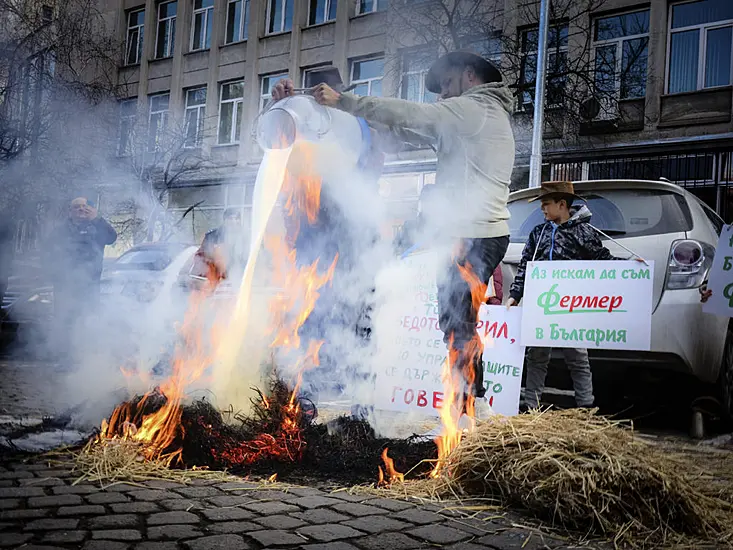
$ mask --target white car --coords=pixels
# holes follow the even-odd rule
[[[655,262],[651,340],[651,352],[589,349],[592,366],[611,367],[610,371],[618,373],[610,384],[595,385],[595,392],[601,401],[603,393],[624,391],[636,375],[642,373],[656,375],[668,371],[688,374],[714,390],[710,393],[720,401],[722,415],[728,420],[733,420],[733,326],[730,319],[702,313],[699,290],[708,275],[723,222],[716,213],[694,196],[677,185],[660,181],[620,180],[574,182],[575,192],[585,199],[592,214],[591,223],[642,257]],[[503,262],[504,286],[506,296],[514,278],[524,245],[531,230],[544,220],[538,204],[526,202],[538,193],[538,189],[525,189],[511,194],[509,200],[511,238],[509,248]],[[603,241],[615,257],[627,258],[630,254],[609,239]],[[553,359],[562,357],[554,352]]]

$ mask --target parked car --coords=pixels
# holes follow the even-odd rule
[[[645,259],[654,261],[653,308],[650,351],[589,350],[593,367],[606,368],[614,374],[615,384],[596,386],[597,397],[604,392],[621,392],[639,372],[661,375],[673,372],[689,375],[713,390],[728,421],[733,420],[733,324],[730,319],[702,313],[699,290],[708,275],[723,222],[717,214],[693,195],[677,185],[660,181],[609,180],[573,182],[577,193],[585,199],[592,214],[591,223]],[[536,203],[527,203],[528,199],[537,195],[538,189],[525,189],[511,194],[509,199],[510,221],[510,245],[504,260],[505,288],[509,287],[515,276],[522,251],[531,230],[545,219]],[[616,257],[627,258],[629,254],[612,241],[604,238],[604,243]],[[560,359],[561,355],[554,353],[552,359]]]

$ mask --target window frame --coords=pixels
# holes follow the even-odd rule
[[[675,6],[695,3],[700,0],[671,1],[668,6],[667,23],[666,47],[665,60],[666,64],[664,92],[668,95],[701,92],[701,91],[727,87],[733,85],[733,38],[731,42],[731,64],[729,68],[729,84],[705,87],[707,48],[707,36],[709,31],[721,28],[733,27],[733,19],[724,20],[681,27],[674,29],[672,27],[673,10]],[[669,89],[671,69],[671,52],[672,34],[684,32],[692,30],[698,31],[698,39],[697,80],[695,89],[677,92],[670,94]]]
[[[369,11],[363,11],[359,8],[361,8],[361,0],[356,0],[356,11],[355,15],[358,16],[374,13],[376,13],[380,11],[384,11],[384,9],[380,7],[382,0],[371,0],[373,3],[373,9]]]
[[[157,19],[155,48],[154,59],[164,59],[172,57],[175,51],[175,40],[178,0],[167,0],[157,4],[157,9],[156,13]],[[167,24],[173,24],[173,31],[168,38],[168,49],[167,54],[159,57],[158,54],[158,46],[160,38],[160,25],[162,21],[167,21]],[[175,2],[176,6],[176,15],[166,17],[161,19],[160,12],[161,7]]]
[[[217,136],[217,145],[221,146],[238,145],[241,140],[241,133],[239,141],[236,139],[237,131],[237,126],[236,122],[238,112],[243,109],[244,99],[244,90],[245,82],[243,78],[238,80],[233,80],[220,83],[219,90]],[[220,142],[220,133],[222,118],[221,119],[222,107],[226,103],[233,103],[232,118],[232,126],[229,133],[230,142]],[[242,83],[243,93],[241,97],[230,99],[222,100],[224,86]]]
[[[283,78],[288,78],[289,74],[286,70],[286,72],[279,73],[281,72],[276,73],[266,74],[260,75],[260,99],[258,104],[259,108],[259,113],[263,111],[268,101],[272,99],[271,90],[271,86],[268,85],[267,89],[265,89],[265,81],[274,77],[281,77],[278,81]]]
[[[125,66],[133,66],[141,63],[144,53],[143,49],[144,39],[145,15],[145,8],[133,9],[127,12],[127,20],[125,56]],[[135,48],[136,56],[134,62],[130,62],[130,35],[133,30],[137,30],[137,47]],[[143,23],[133,26],[130,25],[132,14],[143,13],[142,17]]]
[[[591,46],[591,58],[593,66],[594,86],[595,84],[595,76],[597,69],[596,64],[596,51],[598,48],[616,45],[614,75],[614,96],[617,101],[642,99],[646,97],[647,86],[645,81],[643,96],[621,98],[621,86],[624,42],[643,38],[647,38],[647,79],[649,75],[648,63],[649,55],[651,20],[651,10],[648,6],[647,8],[633,9],[626,10],[616,13],[595,17],[592,20],[591,30],[593,38]],[[645,33],[619,37],[611,39],[601,40],[595,40],[596,25],[598,21],[612,17],[616,17],[644,12],[649,12],[650,22],[650,29]]]
[[[520,52],[522,56],[520,74],[520,86],[524,86],[528,84],[527,82],[522,82],[526,77],[526,61],[531,54],[537,59],[537,49],[528,52],[521,51],[525,33],[533,31],[540,32],[537,24],[519,29],[518,37],[519,41]],[[551,78],[551,74],[547,68],[551,65],[549,60],[551,55],[557,55],[564,53],[567,61],[569,44],[551,49],[548,43],[547,48],[547,54],[545,82],[545,109],[550,109],[561,108],[562,104],[549,103],[547,100],[547,94],[548,82]],[[528,112],[527,105],[532,105],[535,101],[527,102],[524,101],[524,95],[528,90],[520,91],[517,99],[519,112]],[[554,29],[568,28],[568,42],[569,40],[569,25],[568,21],[561,21],[548,24],[548,33]],[[565,81],[564,85],[567,84],[567,76],[565,76]],[[535,85],[536,83],[536,74],[535,76]]]
[[[292,32],[293,21],[290,22],[290,28],[285,29],[286,16],[287,12],[287,6],[288,2],[293,2],[296,0],[267,0],[265,35],[270,36],[283,33]],[[280,23],[281,25],[279,29],[270,31],[270,25],[271,19],[274,15],[272,12],[273,2],[282,2],[281,19]]]
[[[205,119],[206,104],[207,100],[205,97],[203,104],[193,105],[189,105],[189,93],[201,90],[205,90],[205,96],[208,96],[208,91],[207,86],[199,86],[197,87],[185,89],[184,113],[185,135],[183,146],[184,149],[196,149],[201,147],[203,143],[203,131]],[[196,138],[193,144],[188,143],[188,111],[196,111]]]
[[[248,41],[248,27],[251,3],[251,0],[227,0],[227,9],[224,33],[224,44],[226,45],[244,42]],[[242,16],[239,22],[239,39],[228,41],[227,33],[229,26],[230,5],[239,2],[242,4],[243,8],[241,12]]]
[[[117,146],[117,157],[127,157],[132,155],[132,150],[126,150],[122,147],[123,127],[124,122],[130,120],[133,122],[129,129],[129,131],[125,140],[125,145],[129,147],[135,120],[136,120],[138,114],[137,109],[138,98],[137,97],[124,99],[119,102]],[[124,105],[133,105],[133,114],[131,115],[123,116]]]
[[[328,18],[330,13],[332,4],[338,4],[338,0],[325,0],[323,12],[323,20],[319,22],[317,21],[311,24],[311,17],[313,13],[314,8],[317,8],[317,0],[309,0],[309,5],[307,22],[308,22],[307,26],[310,27],[330,23],[336,21],[336,16],[332,19]],[[313,6],[315,2],[316,6]]]
[[[406,77],[412,75],[416,75],[420,77],[420,83],[419,102],[426,104],[433,103],[425,101],[427,94],[431,94],[436,97],[433,102],[437,101],[439,95],[427,90],[426,85],[426,79],[429,69],[411,70],[406,71],[405,67],[410,56],[419,55],[423,54],[428,56],[432,53],[438,53],[425,50],[413,50],[403,50],[400,61],[400,98],[408,100],[406,92]]]
[[[194,52],[205,51],[211,49],[211,36],[208,35],[209,18],[213,17],[214,7],[213,0],[211,6],[196,9],[195,4],[196,0],[191,0],[193,9],[191,16],[191,29],[190,46],[189,51]],[[204,15],[202,27],[202,47],[196,48],[194,44],[195,36],[196,15],[203,13]]]
[[[355,87],[361,84],[368,83],[369,89],[367,96],[371,96],[372,82],[378,81],[382,82],[384,75],[384,69],[383,67],[382,75],[378,78],[354,80],[354,69],[357,63],[368,62],[368,61],[379,60],[385,61],[384,55],[377,55],[368,57],[352,59],[349,64],[349,87]]]
[[[170,91],[161,93],[151,94],[148,97],[148,142],[146,145],[148,152],[158,152],[161,150],[158,146],[161,137],[158,133],[158,130],[165,130],[168,124],[170,112]],[[162,115],[163,124],[156,129],[155,149],[150,147],[150,131],[152,127],[152,120],[153,116],[158,114]],[[168,103],[166,109],[164,110],[153,111],[153,104],[154,98],[166,96],[168,97]]]

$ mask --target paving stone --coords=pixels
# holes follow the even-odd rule
[[[8,533],[4,533],[0,538],[0,547],[12,547],[19,546],[23,544],[32,539],[33,535],[31,534]]]
[[[152,489],[160,489],[162,490],[169,489],[183,488],[187,486],[184,484],[167,480],[152,480],[144,482],[144,485]]]
[[[149,527],[147,530],[147,538],[153,540],[176,540],[187,539],[202,536],[202,532],[191,525],[166,525],[164,526],[159,526]]]
[[[22,550],[64,550],[64,548],[58,546],[54,546],[43,544],[40,545],[36,544],[27,544],[22,546]]]
[[[249,548],[241,536],[230,534],[218,535],[204,537],[183,543],[184,547],[190,550],[245,550]]]
[[[26,486],[44,487],[65,486],[64,481],[58,478],[50,477],[43,477],[45,478],[21,479],[19,480],[19,484],[21,487]]]
[[[262,531],[256,531],[247,533],[248,537],[252,538],[266,548],[282,546],[298,546],[304,544],[304,539],[298,536],[282,530],[266,530]]]
[[[254,502],[243,505],[243,507],[256,513],[263,515],[280,514],[300,511],[301,509],[295,506],[281,502],[275,502]]]
[[[68,470],[66,469],[54,469],[38,470],[33,472],[36,477],[42,478],[46,477],[51,478],[68,478],[72,476],[73,472],[72,473],[73,466],[70,466]]]
[[[0,531],[8,529],[15,526],[14,525],[13,523],[12,523],[0,523]]]
[[[251,512],[243,509],[234,507],[236,508],[222,508],[206,509],[201,512],[209,521],[234,521],[251,519],[255,515]]]
[[[327,497],[323,496],[305,496],[292,501],[293,504],[300,506],[304,508],[309,509],[329,506],[337,504],[342,504],[342,502],[337,499]]]
[[[12,487],[16,486],[16,482],[13,480],[0,480],[0,488]]]
[[[113,514],[94,518],[88,519],[88,527],[91,529],[101,530],[102,529],[118,529],[130,527],[135,527],[139,525],[139,517],[133,514]]]
[[[101,515],[105,514],[105,510],[103,506],[99,505],[82,505],[80,506],[68,506],[59,508],[56,515],[60,517],[77,515],[81,516],[86,515]]]
[[[274,515],[256,519],[253,520],[264,527],[274,529],[291,530],[306,525],[306,522],[291,516],[281,515]]]
[[[29,508],[57,507],[62,506],[71,506],[80,505],[83,503],[81,495],[57,495],[53,496],[33,497],[28,500],[28,504]]]
[[[103,540],[98,540],[94,541],[88,541],[82,548],[82,550],[127,550],[130,545],[126,543]]]
[[[243,481],[241,482],[228,482],[215,485],[215,487],[223,491],[229,492],[246,491],[250,491],[260,485],[255,483]]]
[[[327,496],[348,502],[359,503],[370,499],[372,497],[363,495],[351,494],[345,491],[339,491],[337,492],[327,493]]]
[[[219,484],[219,481],[214,480],[200,479],[194,479],[190,481],[189,481],[187,485],[190,486],[214,486]]]
[[[380,508],[365,505],[357,503],[351,503],[347,502],[331,506],[334,510],[358,517],[370,515],[387,514],[387,510]]]
[[[214,487],[208,486],[202,487],[188,487],[177,489],[175,489],[175,492],[185,497],[190,498],[198,498],[213,497],[222,495],[222,492]]]
[[[35,477],[32,472],[28,471],[24,471],[10,471],[0,472],[0,480],[15,480],[33,478]]]
[[[303,497],[310,496],[328,496],[327,493],[315,488],[309,487],[291,487],[287,489],[287,492],[297,496]]]
[[[12,464],[11,467],[14,471],[31,471],[47,469],[49,467],[45,464],[27,464],[20,463],[16,464]]]
[[[25,509],[19,510],[9,510],[0,512],[0,519],[4,520],[27,519],[41,518],[47,516],[49,513],[49,509],[35,509],[31,510]]]
[[[0,499],[7,498],[16,498],[39,497],[45,496],[44,488],[38,487],[10,487],[8,488],[0,488]]]
[[[43,538],[42,542],[65,544],[69,544],[82,542],[87,536],[87,531],[71,530],[73,531],[55,531],[47,533]]]
[[[335,541],[337,542],[314,544],[303,545],[299,548],[302,550],[358,550],[357,547],[343,541]]]
[[[298,530],[299,533],[316,540],[320,542],[331,542],[337,540],[356,537],[364,535],[364,533],[345,525],[333,524],[322,524],[313,526],[305,527]]]
[[[224,496],[219,496],[205,499],[207,502],[215,506],[224,507],[237,506],[253,502],[253,499],[247,496],[243,495],[238,496],[234,495],[226,495]]]
[[[468,542],[458,543],[458,544],[447,547],[447,550],[487,550],[487,546]],[[493,548],[495,547],[490,547]]]
[[[254,531],[258,531],[262,529],[261,526],[250,522],[236,521],[229,522],[222,522],[213,524],[207,527],[206,530],[211,533],[224,534],[248,533]]]
[[[129,498],[125,494],[112,492],[98,492],[98,493],[86,495],[85,499],[91,504],[107,504],[129,502]]]
[[[107,486],[104,490],[111,492],[128,492],[140,490],[143,488],[139,485],[123,482],[119,482],[112,485]]]
[[[383,532],[400,530],[413,527],[413,525],[387,517],[381,516],[366,516],[368,517],[354,519],[349,521],[343,522],[344,525],[372,534]]]
[[[410,535],[431,543],[444,544],[456,543],[467,539],[472,536],[467,533],[459,530],[442,524],[436,525],[426,525],[407,532]]]
[[[415,504],[398,500],[388,499],[374,499],[363,502],[364,505],[376,506],[395,512],[403,511],[404,510],[414,508]]]
[[[329,509],[320,508],[320,509],[307,510],[303,512],[290,514],[294,517],[302,520],[309,524],[338,523],[350,519],[350,516],[344,515]]]
[[[76,519],[38,519],[26,524],[23,531],[32,531],[36,530],[41,531],[64,530],[75,530],[80,520]]]
[[[560,541],[534,533],[515,529],[511,529],[506,531],[485,536],[475,541],[480,544],[487,545],[503,550],[543,550],[559,545]],[[554,544],[550,546],[551,540]]]
[[[133,542],[142,540],[142,535],[138,530],[130,529],[119,529],[115,530],[110,530],[92,531],[92,538],[96,540],[108,540],[129,541]]]
[[[143,542],[134,546],[135,550],[178,550],[178,544],[175,542]]]
[[[400,512],[392,516],[394,519],[402,520],[419,525],[433,524],[443,520],[438,514],[416,508],[412,508]]]
[[[85,495],[89,494],[98,493],[101,491],[99,488],[92,485],[64,485],[62,486],[52,487],[53,494],[58,495],[76,494],[81,495]]]
[[[200,502],[187,499],[178,498],[180,499],[171,499],[158,502],[164,509],[171,511],[182,511],[199,510],[205,508]]]
[[[299,497],[295,495],[284,491],[271,489],[248,491],[247,495],[251,497],[253,500],[264,501],[268,501],[289,502]]]
[[[158,525],[189,524],[194,524],[199,523],[200,519],[198,516],[192,513],[183,511],[172,511],[168,512],[163,512],[150,515],[147,519],[147,524],[151,526]]]
[[[6,510],[16,508],[22,503],[19,499],[0,499],[0,510]]]
[[[182,497],[176,493],[171,491],[152,489],[147,489],[143,490],[138,490],[129,492],[128,495],[138,501],[145,501],[158,502],[163,500],[176,499],[181,499]]]
[[[361,548],[365,550],[409,550],[419,548],[423,545],[421,543],[401,533],[385,533],[374,535],[354,541]]]
[[[158,505],[152,502],[126,502],[128,503],[111,504],[110,507],[114,513],[123,514],[131,513],[136,514],[143,514],[159,512],[161,509]]]

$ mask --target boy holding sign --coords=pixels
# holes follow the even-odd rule
[[[590,223],[591,213],[586,205],[572,207],[575,201],[585,201],[575,194],[572,182],[544,182],[541,187],[540,194],[529,201],[539,200],[546,221],[533,229],[524,248],[515,279],[510,289],[507,307],[516,306],[523,297],[527,262],[532,261],[575,260],[617,260],[603,244],[598,232]],[[543,390],[552,348],[529,347],[526,353],[526,378],[525,395],[519,410],[537,409]],[[564,357],[573,382],[576,404],[580,407],[592,407],[594,403],[592,378],[587,349],[575,348],[563,348]]]

